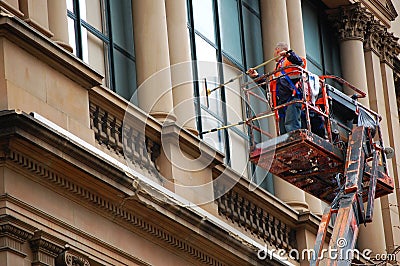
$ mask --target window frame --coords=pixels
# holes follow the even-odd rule
[[[260,14],[244,1],[242,0],[235,0],[237,5],[240,40],[242,62],[239,62],[222,49],[221,36],[221,24],[219,16],[219,11],[218,0],[212,0],[213,12],[214,34],[215,44],[195,28],[193,10],[193,5],[192,0],[187,0],[188,24],[189,36],[191,47],[191,52],[192,58],[195,63],[193,63],[194,91],[194,99],[197,128],[199,132],[203,132],[202,112],[206,112],[216,120],[224,126],[229,124],[226,102],[227,103],[225,88],[223,87],[217,91],[222,104],[221,108],[222,116],[217,115],[211,111],[204,105],[200,101],[200,88],[197,65],[196,62],[197,58],[196,45],[196,36],[201,38],[215,49],[216,49],[216,60],[219,66],[225,58],[231,62],[233,66],[238,68],[239,70],[244,71],[250,67],[247,64],[244,27],[243,8],[247,8],[252,13],[260,20],[260,28],[261,26],[261,21]],[[229,166],[231,162],[231,156],[229,136],[229,130],[233,131],[237,135],[247,141],[249,140],[249,136],[242,131],[234,127],[221,130],[223,136],[225,157],[226,162]],[[223,70],[220,66],[217,72],[218,72],[219,82],[220,84],[224,83],[224,75]],[[204,139],[201,134],[199,138]],[[244,115],[244,110],[242,110]]]
[[[115,42],[113,36],[111,17],[111,11],[110,0],[100,0],[102,27],[105,33],[101,32],[86,21],[81,18],[81,9],[79,0],[71,0],[73,4],[73,11],[67,9],[67,17],[73,21],[74,25],[74,31],[76,52],[76,56],[82,60],[83,60],[83,51],[82,28],[84,28],[91,34],[103,42],[105,71],[106,86],[112,91],[117,92],[117,86],[115,78],[115,64],[114,49],[120,52],[124,56],[136,65],[136,58],[133,50],[133,54],[123,48],[116,43]],[[137,89],[137,84],[135,84],[135,89]]]

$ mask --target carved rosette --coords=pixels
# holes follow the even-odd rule
[[[379,23],[379,21],[373,19],[369,21],[367,31],[365,37],[364,43],[364,47],[365,51],[373,51],[379,55],[381,54],[382,46],[382,37],[385,33],[387,31],[386,27]]]
[[[356,3],[351,5],[341,7],[339,13],[335,15],[330,17],[334,24],[334,25],[338,32],[340,41],[349,40],[359,40],[364,41],[366,31],[368,24],[372,17],[372,15],[363,7],[362,7],[360,3]]]

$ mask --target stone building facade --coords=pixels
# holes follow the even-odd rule
[[[357,246],[359,250],[371,249],[374,254],[398,254],[386,263],[398,264],[400,260],[400,193],[399,189],[400,157],[399,119],[400,67],[400,37],[399,1],[392,0],[78,0],[0,0],[0,266],[75,265],[96,266],[115,265],[308,265],[307,261],[292,252],[312,249],[325,203],[254,166],[248,160],[248,147],[245,128],[228,129],[207,135],[198,133],[244,119],[237,84],[230,90],[220,90],[206,105],[203,86],[213,78],[217,84],[228,81],[230,76],[270,59],[276,42],[285,41],[300,55],[307,57],[309,70],[321,74],[339,75],[366,92],[368,96],[362,103],[381,114],[384,141],[396,151],[389,163],[389,170],[395,181],[395,192],[375,201],[374,221],[361,229]],[[360,257],[356,263],[368,264],[372,262]],[[266,65],[266,72],[274,66]]]

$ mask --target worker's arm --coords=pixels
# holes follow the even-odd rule
[[[304,62],[301,57],[296,54],[293,50],[288,50],[290,51],[282,51],[283,55],[287,57],[288,61],[295,65],[297,65],[303,68]]]

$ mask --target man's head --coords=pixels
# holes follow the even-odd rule
[[[274,57],[278,56],[282,51],[288,51],[289,49],[289,47],[287,43],[283,42],[280,42],[276,44],[274,51]],[[278,58],[277,60],[279,60]]]

